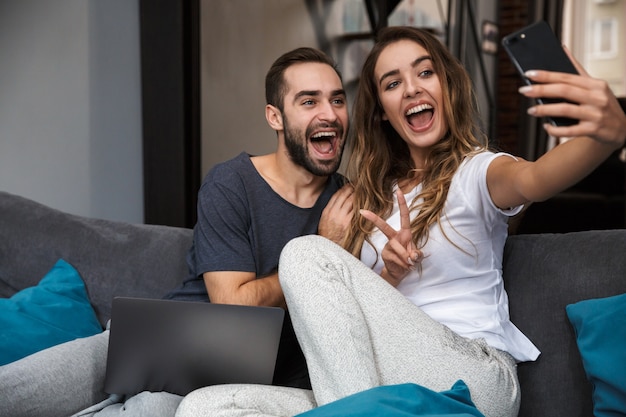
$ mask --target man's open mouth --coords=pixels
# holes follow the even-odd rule
[[[326,131],[324,132],[318,132],[310,137],[310,141],[313,147],[318,153],[323,154],[334,154],[335,152],[337,141],[337,131]]]

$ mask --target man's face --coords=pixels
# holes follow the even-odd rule
[[[348,114],[346,98],[340,79],[332,67],[321,63],[304,63],[290,66],[284,73],[287,89],[283,104],[283,121],[285,145],[292,161],[315,175],[326,176],[335,172],[339,167],[348,129]]]

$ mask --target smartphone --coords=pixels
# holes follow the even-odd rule
[[[579,74],[565,52],[560,42],[546,21],[539,21],[502,38],[502,44],[523,80],[528,86],[532,82],[523,75],[528,70],[546,70]],[[549,119],[552,124],[559,126],[566,126],[577,124],[578,120],[557,117]],[[536,100],[541,104],[566,101],[552,98],[540,98]]]

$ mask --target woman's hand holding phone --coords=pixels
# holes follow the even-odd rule
[[[544,127],[549,135],[559,137],[588,136],[601,143],[609,144],[618,148],[623,145],[626,138],[626,116],[615,96],[610,89],[606,81],[592,78],[561,43],[546,22],[540,21],[502,38],[502,44],[526,84],[520,88],[520,93],[527,97],[536,99],[538,104],[528,109],[528,113],[536,117],[544,117],[552,122]]]
[[[566,126],[544,125],[547,133],[556,137],[589,136],[601,143],[612,144],[617,148],[623,145],[626,138],[626,115],[606,82],[589,76],[579,64],[572,58],[581,75],[544,71],[531,71],[525,75],[537,84],[521,87],[520,92],[527,97],[533,98],[542,97],[559,97],[569,101],[544,104],[538,104],[528,109],[530,114],[537,117],[565,117],[578,120],[577,124]]]

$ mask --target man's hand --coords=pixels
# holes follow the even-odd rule
[[[353,202],[353,185],[346,184],[332,196],[322,213],[318,227],[318,234],[338,244],[341,244],[354,213]]]

